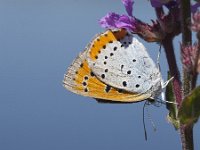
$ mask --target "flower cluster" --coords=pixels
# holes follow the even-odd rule
[[[198,55],[198,44],[196,43],[193,45],[189,45],[185,46],[181,45],[180,48],[181,46],[182,61],[184,69],[190,73],[194,72],[192,71],[198,72],[199,69],[200,71],[200,68],[197,67]]]
[[[110,29],[120,28],[124,28],[135,34],[137,34],[147,41],[152,42],[157,41],[161,41],[161,38],[162,40],[164,36],[159,26],[159,23],[156,21],[152,21],[154,25],[150,25],[145,23],[133,16],[132,11],[133,13],[133,4],[134,4],[133,0],[122,0],[122,2],[124,5],[128,15],[122,14],[124,15],[120,15],[116,13],[112,12],[109,13],[99,21],[100,25],[105,28]]]
[[[199,32],[200,30],[200,12],[195,12],[197,13],[193,14],[192,18],[191,29],[192,30],[196,32]]]
[[[122,0],[123,5],[124,4],[126,11],[128,15],[124,14],[122,15],[112,12],[109,13],[101,19],[100,20],[99,22],[101,26],[108,29],[123,28],[124,28],[135,34],[138,34],[140,37],[149,42],[159,42],[163,40],[168,33],[169,33],[174,36],[179,34],[181,32],[180,29],[180,0],[150,0],[152,7],[156,8],[160,8],[164,6],[168,9],[169,9],[169,12],[166,16],[163,11],[163,14],[160,14],[160,18],[157,19],[159,20],[153,21],[151,22],[154,24],[150,25],[148,24],[143,22],[134,16],[133,15],[133,7],[134,1],[132,0]],[[192,13],[196,12],[198,7],[200,6],[200,1],[192,6],[191,7]]]

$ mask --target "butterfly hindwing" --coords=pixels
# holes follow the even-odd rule
[[[133,92],[128,92],[123,90],[119,88],[115,88],[105,83],[98,79],[94,73],[90,68],[87,61],[87,55],[88,51],[87,49],[79,55],[68,69],[64,77],[64,79],[63,83],[64,87],[72,92],[85,96],[91,97],[99,99],[102,99],[106,101],[127,102],[134,102],[143,100],[150,97],[150,95],[148,94],[144,94]]]
[[[99,80],[113,87],[122,89],[126,91],[152,95],[153,90],[152,87],[156,84],[158,84],[156,88],[161,88],[160,81],[162,80],[160,74],[159,70],[156,68],[155,64],[148,54],[144,46],[135,38],[131,35],[125,30],[121,29],[122,30],[115,31],[109,30],[102,34],[101,34],[95,39],[93,41],[88,49],[88,62],[90,67]]]

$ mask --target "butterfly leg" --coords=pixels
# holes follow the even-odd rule
[[[167,101],[165,98],[165,94],[162,90],[161,96],[161,100],[167,103],[169,103],[177,105],[177,103],[175,102]],[[169,83],[170,82],[172,81],[174,77],[171,77],[170,79],[166,81],[162,84],[162,88],[165,88]]]

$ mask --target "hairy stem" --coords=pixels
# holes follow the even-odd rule
[[[180,1],[181,7],[180,6],[181,14],[181,22],[182,40],[182,44],[183,46],[187,46],[187,45],[192,43],[191,31],[188,27],[189,23],[189,21],[191,17],[190,1],[188,0],[182,0]],[[194,149],[193,142],[193,125],[182,125],[181,123],[180,127],[181,139],[182,145],[182,149],[185,150],[192,150]],[[184,97],[189,94],[192,88],[192,80],[193,76],[190,74],[183,68],[183,83]]]
[[[182,39],[182,44],[183,46],[187,46],[187,45],[192,43],[192,40],[191,31],[188,26],[189,26],[190,21],[189,23],[189,21],[191,17],[190,2],[189,0],[181,0],[181,23]],[[191,90],[191,85],[192,77],[187,71],[183,69],[183,79],[184,83],[183,86],[184,92],[184,96],[186,96]]]
[[[182,145],[182,150],[192,150],[194,149],[193,142],[193,126],[187,125],[188,126],[181,125],[180,128],[180,133]]]
[[[192,88],[193,90],[196,86],[197,79],[198,75],[197,69],[198,65],[198,61],[200,54],[200,32],[197,32],[198,45],[198,49],[197,53],[196,60],[193,72],[192,84]]]

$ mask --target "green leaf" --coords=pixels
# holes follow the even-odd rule
[[[179,127],[179,121],[177,117],[178,111],[177,105],[174,103],[176,103],[173,90],[172,82],[169,82],[169,83],[166,89],[166,100],[170,102],[173,102],[171,103],[166,103],[166,107],[169,111],[169,113],[167,117],[168,121],[174,125],[175,129],[178,129]],[[171,77],[168,71],[168,79],[172,78]]]
[[[198,87],[191,91],[191,93],[187,96],[185,98],[182,103],[182,104],[179,109],[178,116],[180,120],[180,122],[187,125],[196,123],[197,122],[200,115],[200,86],[198,86]]]

